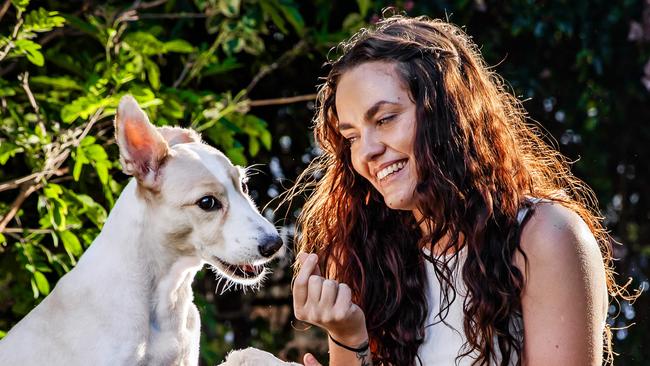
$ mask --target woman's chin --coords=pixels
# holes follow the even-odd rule
[[[413,211],[416,207],[414,200],[411,198],[395,196],[386,197],[385,195],[384,200],[385,203],[390,209],[397,210]]]

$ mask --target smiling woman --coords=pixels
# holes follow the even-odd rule
[[[342,45],[343,55],[332,63],[330,72],[320,90],[315,136],[324,153],[303,176],[305,180],[317,169],[325,172],[302,211],[298,238],[298,269],[294,283],[294,309],[297,318],[322,327],[330,336],[330,365],[496,364],[501,365],[600,365],[603,361],[603,344],[611,361],[610,331],[605,324],[609,294],[624,293],[613,279],[608,234],[603,230],[592,191],[570,172],[565,158],[545,143],[527,122],[518,100],[506,91],[500,78],[488,69],[475,44],[457,27],[444,21],[396,16],[380,21],[374,29],[363,29]]]
[[[417,182],[416,168],[413,148],[416,128],[415,105],[411,100],[406,86],[395,72],[395,64],[388,62],[368,62],[349,71],[341,77],[336,97],[339,131],[350,146],[352,165],[355,170],[370,183],[383,197],[387,206],[393,209],[411,210],[415,208],[414,192]]]

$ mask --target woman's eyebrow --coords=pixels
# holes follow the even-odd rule
[[[399,105],[399,103],[390,101],[382,100],[377,102],[372,106],[365,112],[364,117],[366,121],[370,121],[382,106],[387,105]]]
[[[364,119],[369,122],[379,110],[379,109],[385,105],[400,105],[399,103],[385,100],[380,100],[374,104],[369,108],[368,108],[364,114]],[[345,122],[339,122],[338,127],[339,131],[342,131],[354,128],[352,124]]]

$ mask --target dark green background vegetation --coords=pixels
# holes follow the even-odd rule
[[[301,203],[273,212],[275,197],[286,189],[318,151],[312,146],[309,127],[313,113],[315,86],[328,69],[322,66],[330,49],[360,27],[377,20],[383,8],[391,5],[407,14],[446,18],[466,29],[480,47],[488,63],[505,78],[533,118],[548,132],[548,139],[573,161],[573,171],[595,189],[608,227],[620,245],[614,245],[621,284],[632,278],[631,287],[648,289],[650,246],[650,192],[648,164],[650,157],[650,2],[639,0],[511,1],[507,2],[480,0],[432,1],[238,0],[60,1],[0,0],[0,337],[46,295],[65,272],[69,271],[100,229],[106,215],[128,178],[119,169],[111,124],[118,99],[127,92],[134,95],[157,125],[173,124],[198,129],[206,141],[224,150],[236,164],[258,164],[259,173],[251,177],[251,193],[267,216],[281,225],[291,247],[292,224]],[[293,323],[289,289],[291,254],[274,264],[275,272],[260,291],[227,290],[206,269],[196,280],[197,303],[203,318],[202,363],[215,364],[231,349],[252,345],[295,360],[306,350],[324,354],[323,333]],[[650,363],[650,298],[644,295],[635,303],[611,304],[618,365],[642,365]]]

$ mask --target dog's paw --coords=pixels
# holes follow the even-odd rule
[[[227,355],[225,362],[219,366],[297,366],[301,366],[300,364],[291,362],[286,362],[279,359],[270,353],[252,347],[240,350],[232,351]]]

